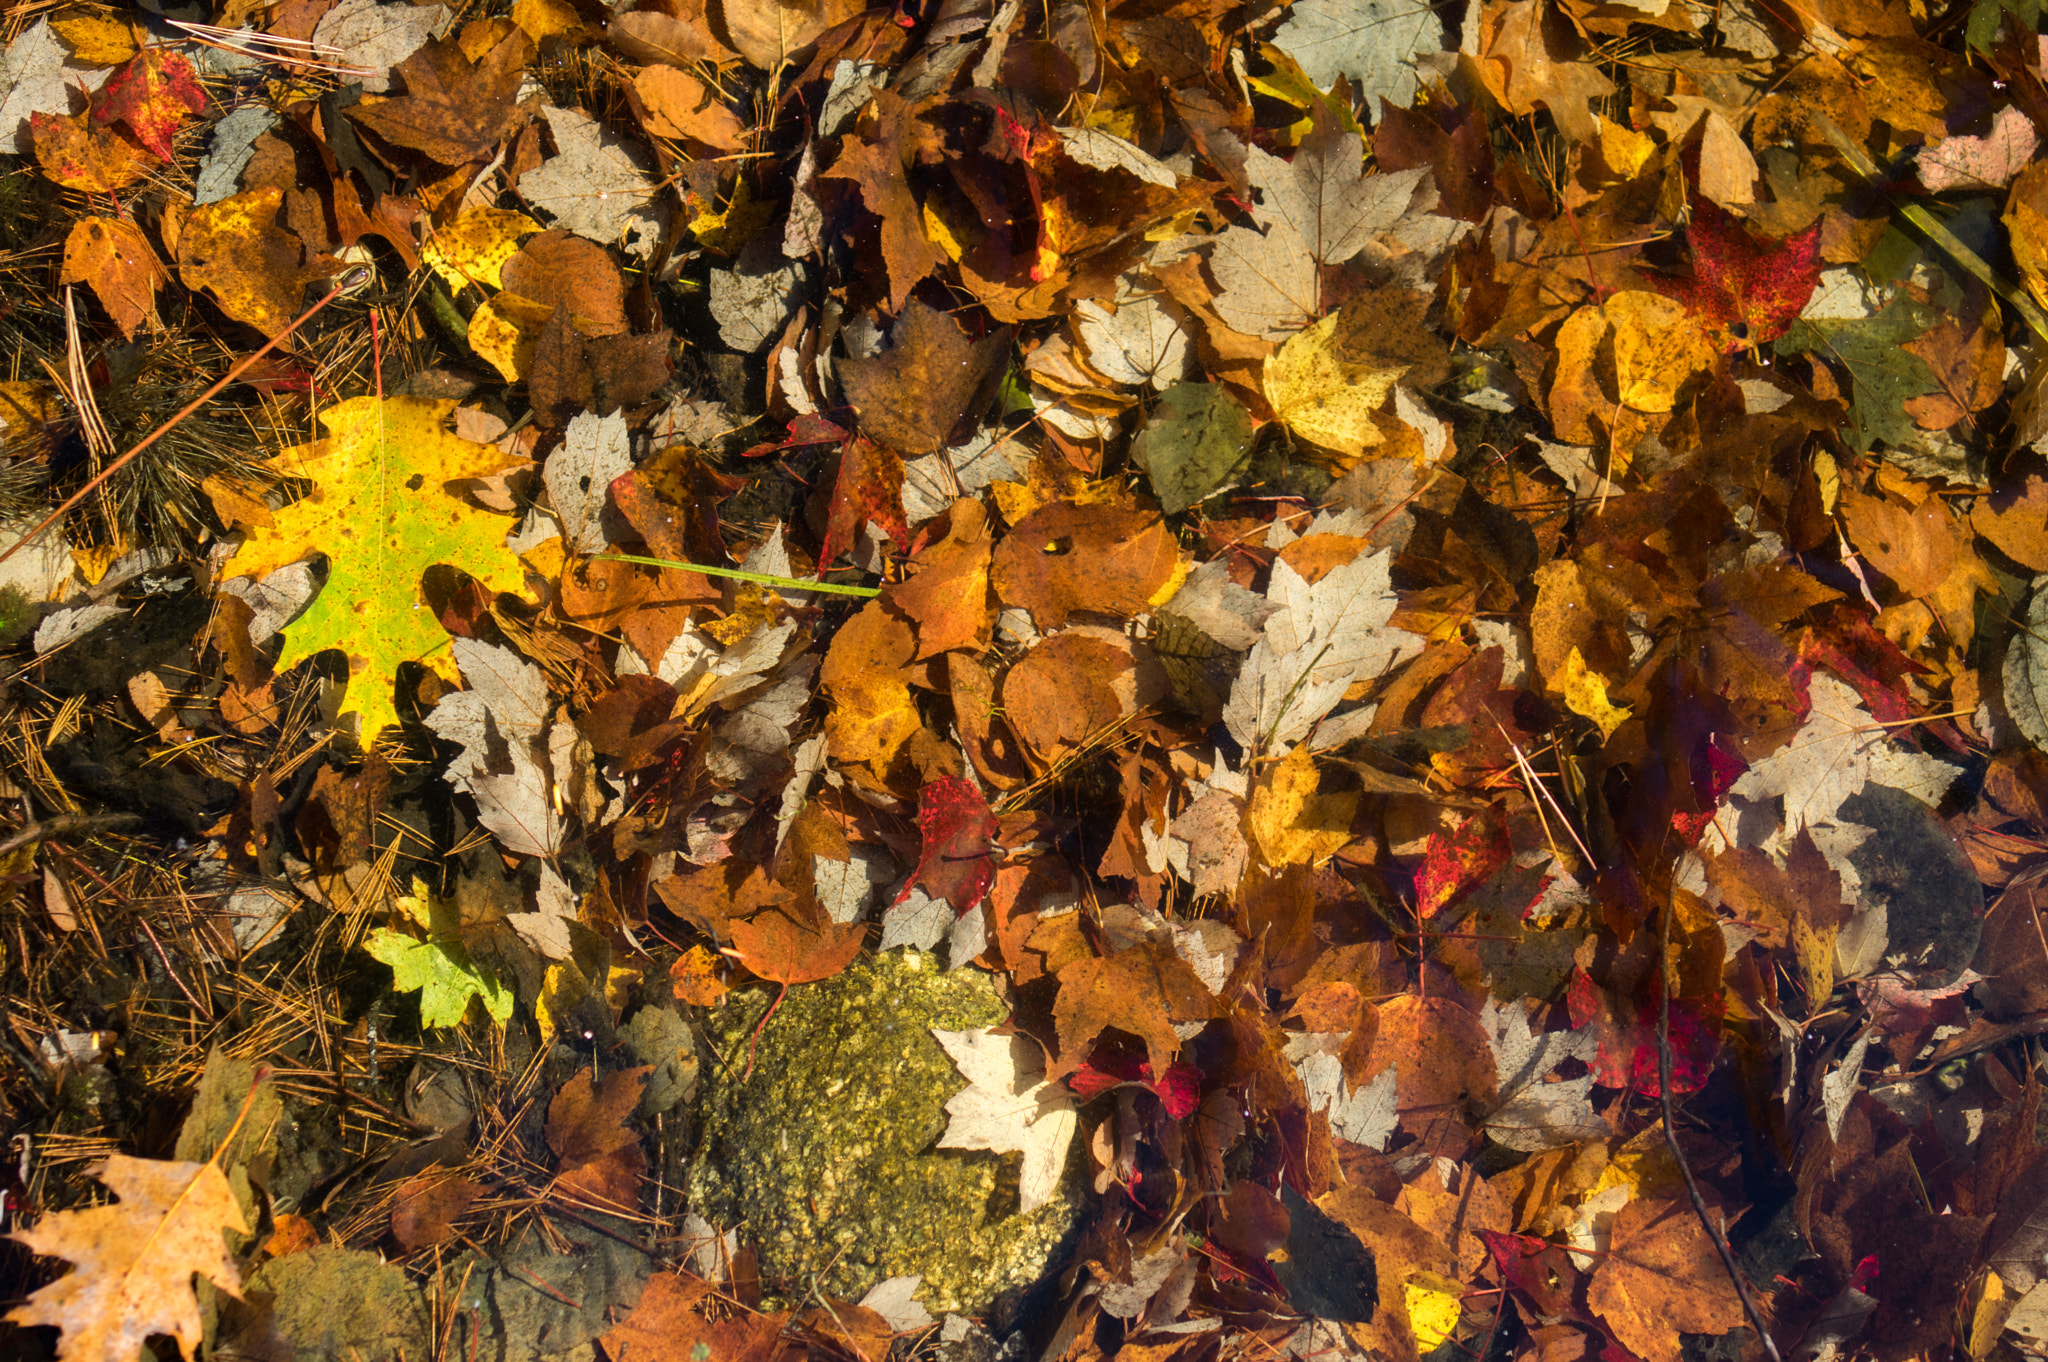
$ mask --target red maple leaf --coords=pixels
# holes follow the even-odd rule
[[[1567,992],[1568,1010],[1574,1029],[1592,1025],[1598,1040],[1598,1054],[1592,1065],[1596,1084],[1603,1087],[1627,1088],[1648,1096],[1660,1096],[1658,1041],[1659,1010],[1654,1002],[1638,1008],[1631,999],[1615,996],[1575,967]],[[1677,997],[1671,999],[1669,1039],[1673,1096],[1699,1091],[1705,1085],[1720,1047],[1717,1031],[1705,1000]]]
[[[145,48],[107,81],[94,108],[91,121],[102,126],[116,122],[123,123],[141,144],[166,163],[174,158],[172,137],[189,115],[203,112],[207,101],[189,62],[180,54],[162,47]]]
[[[1472,818],[1452,834],[1433,834],[1428,843],[1424,861],[1415,878],[1418,917],[1429,918],[1491,876],[1509,861],[1512,850],[1505,825],[1488,811]]]
[[[1681,303],[1725,354],[1768,343],[1782,336],[1809,300],[1820,276],[1819,222],[1794,236],[1778,239],[1752,236],[1737,218],[1709,200],[1694,195],[1687,235],[1692,257],[1692,277],[1645,275],[1651,287]]]
[[[945,899],[961,916],[978,904],[992,883],[995,872],[995,856],[992,840],[999,825],[981,791],[971,782],[961,777],[944,777],[925,786],[921,792],[918,818],[922,839],[919,863],[895,903],[907,900],[912,887],[921,884],[932,897]]]
[[[1087,1061],[1065,1079],[1071,1091],[1083,1101],[1125,1084],[1140,1086],[1158,1095],[1169,1118],[1176,1120],[1186,1119],[1200,1105],[1203,1071],[1184,1061],[1174,1061],[1157,1080],[1143,1051],[1105,1041],[1097,1046]]]

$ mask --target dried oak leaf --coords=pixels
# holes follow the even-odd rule
[[[417,151],[438,163],[452,167],[490,159],[515,118],[515,96],[533,49],[532,40],[516,28],[476,62],[472,62],[453,38],[427,42],[394,69],[405,79],[406,96],[348,108],[347,115],[355,122],[394,145]]]
[[[216,1164],[146,1160],[115,1154],[91,1171],[119,1197],[119,1203],[48,1215],[35,1226],[9,1235],[37,1254],[69,1260],[76,1270],[32,1293],[25,1304],[9,1312],[8,1321],[25,1326],[50,1325],[61,1329],[60,1359],[130,1359],[138,1356],[150,1334],[170,1334],[187,1358],[196,1355],[204,1330],[191,1278],[197,1272],[239,1299],[242,1281],[222,1233],[250,1231],[227,1177]]]
[[[428,660],[445,649],[448,637],[431,610],[422,608],[420,573],[437,563],[460,567],[493,591],[518,591],[525,582],[520,563],[504,543],[510,521],[475,509],[442,489],[447,482],[496,474],[509,462],[497,448],[462,439],[446,429],[456,403],[445,400],[363,396],[320,413],[330,438],[280,452],[279,471],[311,480],[312,492],[276,513],[274,526],[251,533],[233,560],[235,573],[259,576],[318,552],[330,556],[330,576],[306,613],[293,623],[277,665],[280,671],[325,648],[341,648],[348,656],[351,684],[346,708],[361,713],[364,743],[397,718],[392,695],[399,663]]]
[[[652,1065],[614,1071],[594,1086],[589,1070],[579,1070],[557,1093],[550,1104],[544,1137],[559,1160],[555,1186],[579,1199],[610,1208],[632,1210],[648,1164],[639,1133],[625,1124],[638,1108]]]
[[[1071,962],[1058,972],[1059,993],[1053,1009],[1061,1054],[1052,1075],[1062,1077],[1081,1068],[1105,1028],[1114,1027],[1143,1041],[1153,1073],[1164,1074],[1171,1068],[1181,1043],[1174,1024],[1201,1021],[1217,1015],[1217,1002],[1200,977],[1167,943],[1147,940],[1107,957],[1087,957]]]
[[[999,824],[980,789],[966,778],[948,776],[927,784],[920,793],[918,819],[922,842],[918,864],[894,903],[900,904],[909,898],[912,888],[921,885],[930,897],[945,900],[961,916],[979,904],[995,875],[996,851],[993,842]]]
[[[1623,1206],[1615,1216],[1608,1253],[1594,1273],[1587,1296],[1592,1307],[1624,1346],[1645,1362],[1679,1362],[1681,1333],[1721,1335],[1744,1324],[1745,1313],[1710,1238],[1689,1203],[1671,1200],[1634,1200]]]
[[[1002,601],[1028,609],[1037,628],[1046,632],[1063,627],[1075,612],[1130,618],[1169,600],[1185,576],[1177,541],[1158,513],[1130,505],[1084,504],[1062,500],[1047,503],[1023,518],[995,547],[991,577]]]
[[[1805,307],[1820,279],[1820,223],[1781,241],[1752,236],[1739,219],[1717,205],[1695,195],[1687,231],[1692,257],[1691,278],[1645,275],[1649,286],[1682,304],[1718,349],[1727,354],[1774,341],[1784,334]]]
[[[78,219],[67,236],[60,282],[86,282],[128,340],[145,324],[156,322],[156,292],[168,277],[145,237],[132,223],[93,216]]]
[[[166,163],[174,159],[173,135],[189,116],[204,112],[207,100],[188,59],[167,47],[151,46],[140,52],[109,79],[94,102],[91,117],[97,127],[118,122],[126,127],[139,143]]]

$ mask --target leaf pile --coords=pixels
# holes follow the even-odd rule
[[[2048,1344],[2039,1033],[2048,1029],[2048,321],[2048,67],[2032,0],[1927,7],[1567,0],[858,4],[850,0],[520,0],[508,6],[223,0],[209,24],[25,6],[0,27],[0,295],[17,361],[0,384],[0,790],[21,822],[3,837],[6,1117],[28,1150],[14,1173],[16,1326],[59,1330],[63,1357],[134,1357],[152,1331],[229,1355],[903,1356],[1013,1333],[1044,1356],[1391,1358],[2020,1357]],[[1026,1209],[1082,1163],[1093,1194],[1068,1256],[1019,1307],[934,1322],[905,1277],[843,1302],[761,1277],[750,1243],[677,1201],[700,1065],[695,1022],[735,989],[787,994],[906,945],[1000,976],[1005,1025],[938,1036],[961,1073],[943,1148],[1010,1162]],[[214,1156],[246,1095],[250,1133]]]

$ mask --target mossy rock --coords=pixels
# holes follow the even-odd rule
[[[759,1034],[748,1073],[750,1038],[776,995],[767,990],[731,995],[708,1019],[705,1029],[716,1056],[708,1065],[700,1140],[688,1182],[692,1209],[720,1228],[736,1226],[758,1246],[764,1288],[785,1302],[819,1295],[856,1300],[885,1278],[922,1275],[919,1298],[932,1312],[980,1312],[1006,1290],[1033,1282],[1045,1271],[1077,1220],[1082,1198],[1081,1160],[1072,1157],[1060,1190],[1049,1203],[1028,1215],[1017,1215],[1020,1156],[935,1148],[949,1121],[944,1104],[967,1084],[929,1032],[995,1025],[1007,1014],[988,975],[969,969],[946,974],[929,954],[903,950],[859,959],[843,973],[819,984],[795,986]]]

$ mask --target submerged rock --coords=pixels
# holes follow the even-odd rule
[[[1020,1156],[935,1148],[948,1123],[945,1102],[967,1085],[930,1032],[994,1025],[1007,1014],[988,976],[970,969],[946,974],[929,954],[894,951],[862,959],[821,984],[795,986],[761,1031],[747,1076],[749,1038],[776,995],[771,989],[730,996],[705,1023],[711,1045],[700,1139],[688,1182],[692,1209],[720,1227],[737,1226],[758,1245],[763,1286],[790,1301],[810,1293],[856,1300],[883,1279],[915,1274],[925,1278],[918,1297],[931,1312],[979,1312],[1005,1290],[1033,1282],[1044,1272],[1077,1218],[1083,1189],[1078,1157],[1051,1202],[1028,1215],[1017,1215]]]

